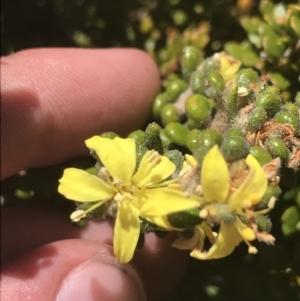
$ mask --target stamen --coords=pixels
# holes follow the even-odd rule
[[[205,219],[208,215],[208,210],[204,208],[205,209],[200,210],[199,215],[200,218]]]
[[[106,181],[109,179],[110,175],[110,174],[107,168],[103,167],[99,170],[98,175],[98,177]]]
[[[124,195],[120,193],[117,193],[114,198],[115,201],[120,202],[124,199]]]
[[[256,254],[258,252],[257,248],[251,245],[248,247],[248,253],[251,254]]]
[[[152,164],[153,168],[154,167],[160,163],[161,161],[161,157],[157,151],[152,150],[149,155],[147,159],[148,162]]]
[[[83,210],[78,210],[74,211],[70,216],[70,219],[74,222],[79,222],[82,218],[86,217],[86,212]]]

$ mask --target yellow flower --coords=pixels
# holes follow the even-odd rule
[[[167,157],[161,156],[155,151],[147,151],[143,157],[137,170],[136,169],[136,145],[133,139],[126,139],[116,138],[112,140],[98,136],[95,136],[85,141],[88,148],[94,150],[104,166],[100,171],[98,176],[92,175],[83,170],[72,168],[65,169],[63,176],[60,180],[58,191],[67,198],[79,202],[97,202],[86,211],[80,210],[75,211],[71,216],[75,222],[86,215],[86,213],[95,209],[108,201],[117,203],[117,214],[114,229],[114,252],[119,261],[124,263],[131,260],[136,247],[140,232],[140,209],[143,203],[149,198],[167,198],[166,194],[163,188],[159,187],[164,185],[162,182],[175,172],[176,167]],[[153,218],[158,224],[167,225],[167,221],[163,218]],[[178,192],[172,194],[175,199],[179,197]]]
[[[252,155],[247,155],[246,162],[249,168],[249,172],[247,178],[232,194],[230,184],[230,176],[227,164],[217,146],[214,146],[204,158],[201,170],[201,188],[205,201],[205,206],[202,211],[202,215],[209,214],[210,211],[214,213],[214,205],[219,204],[225,204],[229,211],[242,215],[244,215],[244,210],[260,202],[266,190],[268,182],[264,171],[256,160]],[[233,223],[227,224],[221,221],[220,228],[216,241],[207,253],[200,250],[196,249],[190,255],[199,259],[214,259],[224,257],[230,254],[239,243],[244,240],[248,244],[250,252],[254,252],[254,248],[248,243],[256,238],[254,231],[243,223],[238,217]]]

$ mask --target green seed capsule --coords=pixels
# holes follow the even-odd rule
[[[203,72],[204,71],[195,70],[191,75],[190,84],[193,91],[193,93],[198,94],[203,94],[203,93],[205,89],[205,80],[206,82],[205,76]]]
[[[238,136],[226,136],[223,141],[222,145],[221,146],[221,151],[223,154],[226,160],[231,161],[233,161],[241,159],[246,157],[249,153],[250,146],[246,139],[242,137]]]
[[[266,150],[260,147],[256,146],[252,146],[250,149],[250,154],[255,157],[255,158],[259,163],[262,166],[271,161],[272,159],[272,158],[269,152]]]
[[[202,60],[202,56],[200,52],[196,47],[192,46],[186,46],[183,50],[182,58],[182,62],[181,60],[183,74],[186,76],[188,76],[198,67]]]
[[[267,146],[273,158],[279,157],[282,161],[285,165],[286,164],[289,158],[290,154],[289,150],[283,141],[279,138],[270,138],[267,142]]]
[[[238,85],[235,83],[231,85],[228,90],[226,90],[224,94],[223,99],[227,113],[228,116],[230,120],[234,118],[237,114],[238,110],[237,105],[238,89]]]
[[[259,130],[264,122],[267,118],[267,114],[265,110],[261,107],[257,107],[255,108],[254,108],[249,119],[248,124],[248,129],[251,131],[255,131]]]
[[[287,102],[284,106],[285,109],[290,112],[297,118],[299,118],[299,110],[295,104],[291,102]]]
[[[105,138],[114,139],[115,137],[119,137],[119,135],[114,132],[105,132],[100,135],[100,136]]]
[[[167,124],[167,126],[165,128],[166,133],[172,141],[173,142],[181,146],[183,146],[186,144],[186,140],[188,135],[188,130],[185,126],[181,124],[176,122],[174,122]]]
[[[188,134],[186,144],[188,148],[192,151],[195,151],[199,146],[199,139],[201,134],[201,130],[197,129],[192,129]]]
[[[241,69],[237,74],[236,80],[239,87],[244,87],[248,88],[250,85],[251,84],[255,84],[259,82],[259,77],[257,72],[250,68],[243,68],[245,69]]]
[[[173,104],[166,104],[162,109],[160,117],[161,117],[162,122],[165,126],[171,122],[175,122],[179,121],[179,116],[178,112],[176,108]]]
[[[224,91],[225,87],[225,83],[223,78],[221,74],[216,70],[212,71],[207,75],[207,78],[210,84],[216,88],[219,93],[222,93]]]
[[[137,144],[141,144],[144,140],[145,134],[145,132],[141,130],[137,130],[133,132],[128,135],[128,138],[133,138]]]
[[[202,162],[204,158],[211,148],[212,147],[202,146],[200,147],[193,152],[193,154],[199,164],[202,164]]]
[[[298,118],[290,112],[286,111],[281,111],[276,114],[274,119],[278,122],[280,123],[287,124],[291,125],[294,129],[296,131],[298,131],[299,127],[299,118]]]
[[[207,129],[203,130],[199,138],[200,147],[201,146],[203,146],[211,148],[216,144],[220,146],[222,144],[223,138],[222,134],[216,130],[214,129]]]
[[[174,213],[168,215],[167,218],[170,224],[174,227],[182,229],[186,228],[190,228],[197,225],[201,223],[202,220],[199,216],[199,210],[198,208],[194,208],[192,209],[180,212]]]
[[[197,94],[193,94],[195,95],[192,95],[186,100],[185,105],[185,109],[188,117],[192,119],[201,123],[203,123],[207,122],[210,118],[211,111],[210,110],[210,105],[208,100],[205,96]]]
[[[153,103],[152,112],[153,116],[155,119],[159,119],[160,117],[161,112],[163,107],[167,104],[168,100],[168,95],[165,91],[165,93],[161,93],[156,96]]]
[[[256,105],[257,107],[261,107],[266,111],[268,116],[272,117],[278,112],[279,112],[281,105],[281,99],[279,91],[277,87],[273,86],[269,86],[259,95],[256,101]]]
[[[187,89],[188,85],[186,81],[179,79],[171,81],[167,86],[166,89],[167,96],[168,94],[169,101],[174,102],[183,91]]]

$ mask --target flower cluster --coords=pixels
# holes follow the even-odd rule
[[[115,218],[113,246],[115,255],[121,263],[125,263],[131,260],[138,243],[140,235],[145,232],[141,225],[145,222],[151,224],[154,230],[171,231],[176,231],[180,238],[173,243],[174,247],[181,249],[192,249],[191,256],[202,260],[220,258],[229,255],[240,242],[244,241],[248,244],[250,253],[255,253],[257,249],[249,243],[257,238],[271,244],[275,239],[262,228],[257,222],[259,216],[267,218],[263,215],[270,209],[256,210],[255,206],[260,203],[265,194],[268,183],[268,175],[252,155],[248,155],[246,159],[240,160],[237,166],[227,164],[217,145],[213,146],[200,165],[193,156],[186,155],[186,159],[179,169],[167,156],[159,154],[156,150],[146,150],[140,160],[137,154],[137,144],[134,139],[128,138],[124,139],[117,137],[113,139],[97,136],[86,140],[86,144],[98,161],[96,174],[92,174],[86,171],[74,168],[69,168],[64,171],[58,190],[68,199],[76,201],[79,208],[71,214],[71,219],[76,222],[101,208],[101,218]],[[191,226],[188,222],[180,226],[169,217],[174,214],[179,218],[189,210],[197,211],[197,222]],[[206,236],[213,245],[208,251],[204,251],[204,243]],[[239,177],[235,177],[238,171]]]

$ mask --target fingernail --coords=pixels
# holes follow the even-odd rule
[[[67,277],[63,282],[57,296],[56,301],[83,301],[98,301],[102,300],[109,301],[146,301],[146,297],[143,288],[142,284],[135,270],[128,264],[124,265],[120,264],[113,256],[106,254],[100,254],[95,257],[85,262],[71,271]]]

